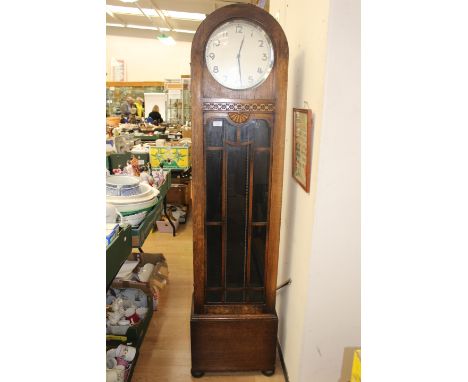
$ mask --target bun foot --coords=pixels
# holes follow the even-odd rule
[[[203,377],[205,373],[202,371],[197,371],[191,370],[191,375],[195,378],[199,378]]]
[[[272,376],[274,374],[275,370],[273,369],[269,370],[262,370],[262,374],[268,377]]]

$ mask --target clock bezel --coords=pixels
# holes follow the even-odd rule
[[[204,63],[206,67],[208,72],[213,79],[217,83],[227,89],[235,91],[241,91],[254,89],[262,85],[269,77],[276,63],[275,56],[275,52],[273,40],[269,34],[262,25],[254,20],[250,20],[243,18],[235,18],[226,20],[215,27],[212,32],[209,36],[204,47],[203,55],[204,59]],[[208,45],[213,35],[222,27],[227,24],[238,22],[243,22],[248,24],[252,24],[261,29],[262,31],[268,39],[268,41],[270,48],[270,63],[266,71],[263,76],[262,80],[253,85],[245,87],[239,88],[234,88],[227,86],[221,82],[214,76],[209,67],[206,58],[207,51]]]

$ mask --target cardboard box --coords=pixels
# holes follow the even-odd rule
[[[150,163],[152,167],[160,167],[160,164],[163,163],[163,167],[167,169],[188,169],[191,165],[191,147],[181,146],[156,146],[154,147],[150,147]]]
[[[181,183],[179,184],[172,184],[168,191],[166,198],[167,203],[177,205],[182,205],[191,206],[191,181],[189,181],[188,184]]]
[[[173,233],[173,229],[168,220],[162,220],[160,221],[156,221],[157,226],[158,230],[159,231],[163,233],[168,233],[172,234]],[[177,219],[173,220],[172,218],[171,220],[175,228],[175,231],[176,233],[179,226],[179,220]]]
[[[169,275],[167,263],[165,258],[162,254],[146,253],[132,253],[128,258],[128,260],[139,260],[140,262],[135,271],[137,272],[143,266],[148,263],[154,264],[155,267],[151,276],[147,283],[143,282],[130,280],[124,280],[114,279],[111,286],[115,288],[136,288],[141,290],[147,294],[153,297],[153,302],[154,308],[156,311],[157,302],[159,295],[159,290],[165,287],[168,280],[168,275]]]
[[[354,354],[352,370],[352,374],[350,382],[361,382],[361,350],[359,349],[355,350]]]

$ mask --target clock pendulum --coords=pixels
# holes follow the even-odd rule
[[[275,308],[277,271],[280,229],[288,59],[288,44],[281,26],[268,12],[250,4],[234,4],[215,10],[201,23],[193,39],[191,57],[192,132],[194,267],[194,290],[191,317],[192,376],[200,377],[206,372],[261,370],[266,375],[273,375],[275,367],[278,320]]]

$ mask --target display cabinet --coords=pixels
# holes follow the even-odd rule
[[[191,118],[191,106],[190,79],[190,75],[182,75],[180,79],[165,80],[167,81],[165,85],[168,96],[166,106],[167,118],[166,122],[175,125],[186,125]]]
[[[144,93],[159,93],[164,92],[164,82],[154,81],[156,82],[106,82],[106,115],[111,116],[120,115],[120,106],[124,99],[129,96],[133,98],[140,97],[144,99]]]
[[[165,122],[170,123],[168,124],[175,125],[182,124],[183,109],[182,106],[182,98],[178,98],[176,99],[172,98],[168,98],[166,105],[166,118]]]
[[[278,319],[275,308],[277,269],[279,247],[287,84],[288,46],[284,33],[276,20],[261,8],[248,4],[235,4],[218,9],[209,15],[199,27],[193,39],[191,56],[193,209],[194,261],[194,289],[191,327],[192,375],[199,378],[207,371],[237,371],[260,370],[266,375],[273,375],[275,367]]]
[[[183,117],[182,124],[185,125],[190,125],[191,117],[191,95],[190,86],[191,80],[189,76],[182,76],[181,80],[182,82],[182,119]]]

